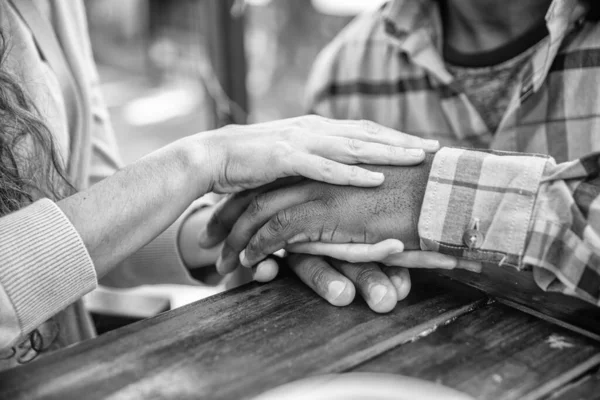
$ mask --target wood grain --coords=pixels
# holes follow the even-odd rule
[[[547,398],[547,400],[596,400],[600,399],[600,371],[593,374],[588,374],[554,393]]]
[[[49,398],[72,399],[98,399],[102,398],[137,399],[141,398],[214,399],[247,398],[284,383],[310,375],[343,371],[429,332],[433,327],[442,325],[487,304],[487,299],[479,292],[462,285],[451,291],[428,282],[418,284],[410,296],[391,313],[384,315],[374,314],[361,300],[344,309],[331,306],[294,278],[286,277],[264,285],[254,283],[109,333],[96,339],[52,354],[31,364],[0,373],[0,399],[28,399]]]
[[[418,341],[398,347],[356,367],[353,371],[396,373],[436,381],[481,399],[538,399],[543,398],[562,386],[600,364],[600,343],[501,304],[493,304],[487,307],[480,308],[448,325],[443,326]]]
[[[492,296],[507,300],[534,310],[567,324],[572,325],[596,334],[600,336],[600,309],[596,306],[573,297],[555,293],[544,292],[536,284],[530,271],[518,271],[511,267],[500,267],[496,265],[484,264],[482,274],[471,273],[459,270],[440,272],[439,273],[467,284],[483,291]]]

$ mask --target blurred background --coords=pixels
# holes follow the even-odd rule
[[[359,12],[381,6],[382,0],[111,0],[86,0],[90,33],[95,56],[101,74],[105,94],[125,161],[130,162],[152,150],[182,136],[212,128],[226,122],[228,113],[238,120],[257,122],[303,114],[303,88],[312,63],[320,50]]]
[[[381,6],[381,0],[85,0],[93,49],[123,160],[128,163],[178,138],[233,122],[239,123],[264,121],[304,114],[303,89],[312,64],[320,50],[358,13]],[[172,308],[224,290],[220,285],[201,288],[184,287],[158,287],[135,289],[137,294],[169,298]],[[102,296],[97,294],[90,301],[103,308]]]

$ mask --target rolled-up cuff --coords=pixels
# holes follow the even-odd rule
[[[48,199],[44,199],[0,219],[0,284],[4,292],[3,299],[8,299],[19,324],[21,335],[27,334],[51,317],[95,288],[97,284],[95,268],[87,250],[77,231],[58,206]]]
[[[422,249],[434,251],[477,261],[495,262],[504,265],[511,265],[521,269],[524,250],[532,214],[544,167],[548,161],[548,157],[530,154],[445,148],[438,152],[434,159],[422,207],[419,223],[419,231]]]

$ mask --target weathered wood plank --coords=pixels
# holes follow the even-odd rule
[[[0,398],[15,399],[58,398],[62,399],[137,398],[219,399],[232,398],[246,398],[281,384],[310,375],[343,371],[414,338],[436,326],[441,325],[486,304],[486,298],[479,292],[461,285],[453,292],[431,284],[417,285],[410,296],[391,313],[382,316],[372,312],[360,300],[349,307],[339,308],[331,306],[294,278],[287,277],[264,285],[252,284],[155,317],[109,333],[96,339],[61,351],[28,365],[0,373]]]
[[[501,304],[493,304],[484,308],[480,308],[448,325],[442,326],[427,336],[413,343],[403,345],[364,363],[352,370],[359,371],[396,373],[435,381],[464,392],[480,399],[513,399],[540,398],[550,393],[595,366],[600,365],[600,343],[588,338]]]
[[[477,274],[459,270],[443,272],[438,272],[444,275],[460,281],[477,288],[493,296],[519,304],[566,323],[600,335],[600,308],[571,296],[545,292],[538,288],[533,279],[533,274],[529,271],[518,271],[510,267],[500,267],[496,265],[485,264],[481,274]]]
[[[574,382],[557,391],[548,397],[547,400],[596,400],[600,399],[600,371],[592,374],[588,374]]]

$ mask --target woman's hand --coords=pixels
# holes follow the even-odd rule
[[[311,242],[294,244],[287,247],[288,252],[287,263],[295,274],[318,294],[335,306],[344,306],[351,303],[357,291],[373,311],[383,313],[391,311],[398,301],[402,300],[409,294],[411,287],[409,268],[444,269],[464,269],[474,272],[480,272],[482,265],[477,262],[464,260],[434,252],[418,251],[403,251],[403,243],[392,238],[375,244],[344,244]],[[275,261],[269,258],[252,267],[254,279],[260,282],[267,282],[277,277],[279,266]],[[332,257],[328,259],[323,256]]]
[[[401,165],[411,165],[421,163],[426,155],[421,151],[412,152],[403,148],[417,148],[435,151],[439,146],[437,142],[425,141],[369,122],[335,121],[312,116],[245,126],[231,126],[178,140],[148,155],[89,188],[59,201],[58,205],[77,231],[94,263],[99,278],[157,236],[176,220],[194,200],[211,191],[229,193],[257,187],[287,176],[302,176],[331,183],[361,186],[379,186],[383,181],[383,175],[345,164],[359,163]]]
[[[380,185],[384,179],[382,174],[346,164],[414,165],[423,161],[426,151],[437,151],[440,143],[404,134],[369,121],[332,120],[316,116],[305,116],[296,118],[244,126],[233,125],[191,137],[190,140],[198,140],[210,165],[198,166],[204,170],[210,166],[209,175],[213,178],[207,191],[230,193],[258,187],[287,176],[300,176],[333,184],[369,187]]]
[[[389,239],[373,244],[308,242],[293,244],[286,247],[287,252],[324,256],[354,263],[376,262],[389,266],[411,268],[434,269],[463,269],[479,273],[482,267],[481,263],[469,260],[461,259],[435,252],[415,250],[409,251],[404,251],[404,246],[401,241],[394,239]]]

